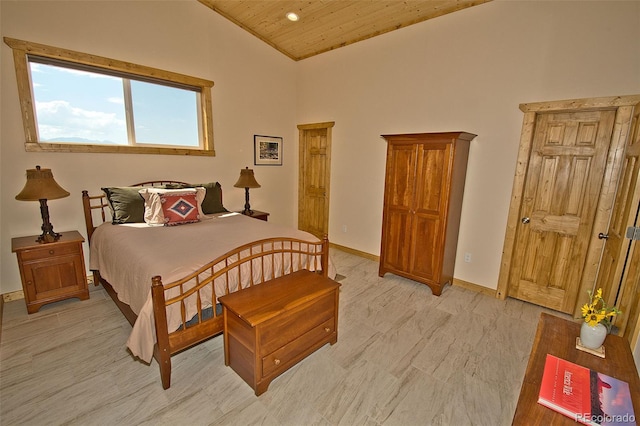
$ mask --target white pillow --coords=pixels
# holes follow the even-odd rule
[[[159,194],[170,193],[184,193],[188,194],[195,193],[197,202],[198,212],[199,219],[205,218],[201,205],[206,194],[206,189],[202,187],[179,189],[169,189],[150,187],[145,187],[138,191],[144,200],[144,221],[149,225],[164,225],[164,216],[161,202]]]

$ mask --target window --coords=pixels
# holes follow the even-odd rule
[[[206,155],[214,155],[211,110],[211,81],[106,58],[13,39],[5,38],[5,42],[13,49],[21,105],[25,130],[27,151],[107,152]]]

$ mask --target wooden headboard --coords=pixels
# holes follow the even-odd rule
[[[84,214],[88,240],[90,241],[93,233],[97,226],[94,224],[93,215],[93,210],[99,210],[101,220],[98,226],[106,221],[106,210],[108,210],[109,206],[106,196],[103,192],[101,195],[89,195],[87,190],[83,190],[82,195]],[[128,186],[137,187],[155,187],[167,185],[191,185],[185,182],[169,180],[162,180],[158,181],[150,181],[138,183]]]

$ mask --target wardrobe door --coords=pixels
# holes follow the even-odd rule
[[[448,191],[449,161],[451,144],[440,143],[419,144],[416,179],[415,202],[411,250],[412,263],[410,267],[410,272],[417,276],[440,284],[442,268],[445,224],[448,201]]]
[[[417,146],[413,144],[397,144],[389,143],[387,151],[387,161],[384,204],[380,272],[381,277],[387,271],[409,271],[411,263],[411,244],[413,233],[413,212],[415,208],[413,203],[417,160]]]

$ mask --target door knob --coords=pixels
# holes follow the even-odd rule
[[[522,224],[528,224],[530,222],[530,218],[528,217],[523,217],[521,220]]]
[[[599,232],[598,237],[599,239],[603,239],[607,240],[609,238],[608,234],[600,233]]]

